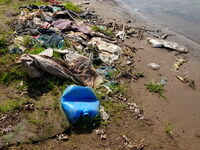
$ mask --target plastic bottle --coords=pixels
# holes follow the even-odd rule
[[[95,117],[99,115],[100,103],[97,99],[94,93],[90,87],[83,87],[74,85],[70,85],[70,86],[66,88],[62,96],[61,101],[62,107],[64,111],[67,116],[69,121],[71,124],[75,124],[80,120],[86,118],[92,121],[94,118]]]

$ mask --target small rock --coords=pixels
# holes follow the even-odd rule
[[[158,65],[155,63],[149,63],[151,64],[146,65],[152,68],[150,69],[156,70],[160,69],[160,65]]]
[[[167,84],[168,80],[167,78],[163,77],[162,76],[161,83],[160,84],[164,86]]]
[[[127,65],[131,65],[133,63],[131,61],[127,61],[126,63]]]

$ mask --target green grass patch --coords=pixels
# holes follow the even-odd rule
[[[126,107],[127,106],[123,103],[119,103],[111,101],[103,101],[102,100],[101,105],[104,106],[106,112],[116,113],[125,109]]]
[[[11,110],[20,110],[23,104],[26,100],[20,100],[22,101],[17,100],[13,100],[7,99],[6,101],[1,103],[0,106],[0,113],[5,113]]]
[[[106,96],[107,90],[105,87],[101,86],[102,87],[98,87],[98,89],[93,89],[93,90],[95,94],[98,99],[98,100],[102,100],[106,98],[107,94]]]
[[[35,5],[41,6],[42,5],[48,5],[48,3],[43,1],[44,0],[30,0],[29,2],[28,0],[28,5],[34,4]],[[20,0],[18,1],[26,2],[26,0]]]
[[[23,40],[22,45],[27,48],[31,48],[32,42],[32,40],[30,36],[26,35],[27,36],[23,36]]]
[[[0,84],[9,85],[11,82],[16,81],[22,80],[25,79],[26,75],[26,73],[22,70],[21,65],[17,64],[12,64],[14,63],[16,63],[11,60],[11,59],[15,59],[14,58],[7,56],[4,57],[0,59],[0,64],[3,64],[0,70]]]
[[[5,5],[9,4],[12,0],[0,0],[0,5]]]
[[[55,52],[54,50],[53,54],[53,58],[54,57],[58,59],[62,59],[61,54],[59,52]]]
[[[30,54],[36,54],[36,55],[44,51],[46,49],[41,46],[35,46],[32,48],[28,51],[26,51]]]
[[[28,122],[29,122],[37,126],[43,125],[45,123],[41,120],[37,120],[33,118],[27,118]]]
[[[7,51],[7,44],[5,43],[7,43],[5,38],[3,37],[1,37],[0,40],[0,54],[5,54]]]
[[[152,82],[145,84],[145,85],[150,92],[155,93],[164,98],[165,100],[166,98],[167,97],[163,95],[164,91],[165,93],[164,86],[159,83],[155,83],[154,80]]]
[[[144,77],[144,72],[137,72],[136,75],[139,79],[140,78]]]
[[[94,25],[91,27],[93,31],[98,32],[100,32],[108,36],[112,36],[113,35],[112,30],[108,29],[100,28],[102,27]]]
[[[65,39],[64,42],[63,50],[64,49],[72,47],[71,46],[71,42],[69,40]]]
[[[171,123],[167,123],[169,124],[166,124],[165,129],[165,133],[171,137],[172,137],[174,128],[175,128],[175,125]]]
[[[75,13],[80,13],[82,11],[79,7],[75,5],[71,2],[66,2],[65,4],[65,8],[72,11],[77,12]]]
[[[120,93],[125,94],[127,87],[125,84],[112,83],[107,86],[112,90],[112,93]]]

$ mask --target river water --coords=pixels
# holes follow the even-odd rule
[[[166,27],[187,37],[197,42],[198,43],[200,43],[200,0],[120,0],[123,2],[132,7],[134,11],[138,11],[142,13],[146,16],[155,21],[159,24]]]

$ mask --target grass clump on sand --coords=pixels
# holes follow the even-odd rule
[[[108,36],[112,36],[113,34],[111,30],[110,29],[106,29],[105,27],[105,29],[100,27],[101,26],[98,26],[94,25],[93,27],[92,25],[92,30],[96,32],[100,32]]]
[[[8,85],[12,82],[14,81],[21,80],[25,79],[26,75],[26,74],[22,69],[21,65],[20,64],[16,64],[15,62],[16,60],[15,55],[10,55],[8,54],[0,58],[0,64],[2,67],[0,69],[0,84]]]
[[[166,123],[165,129],[165,133],[171,137],[172,137],[173,133],[173,131],[175,127],[173,124],[169,123],[167,125]]]
[[[0,54],[5,54],[7,52],[7,48],[6,39],[4,37],[0,37]]]
[[[0,0],[0,5],[4,5],[8,4],[13,0]]]
[[[81,11],[81,9],[77,6],[72,3],[73,2],[68,2],[68,0],[65,4],[65,8],[68,10],[75,11],[73,12],[80,13]]]
[[[152,82],[145,84],[145,85],[150,92],[155,93],[156,93],[160,96],[166,99],[166,95],[165,97],[163,94],[165,91],[163,87],[165,86],[159,83],[155,83],[154,80]]]
[[[0,106],[0,114],[3,113],[5,113],[11,110],[17,110],[21,109],[22,105],[26,100],[20,100],[22,101],[16,100],[6,100],[6,101],[1,103]]]

